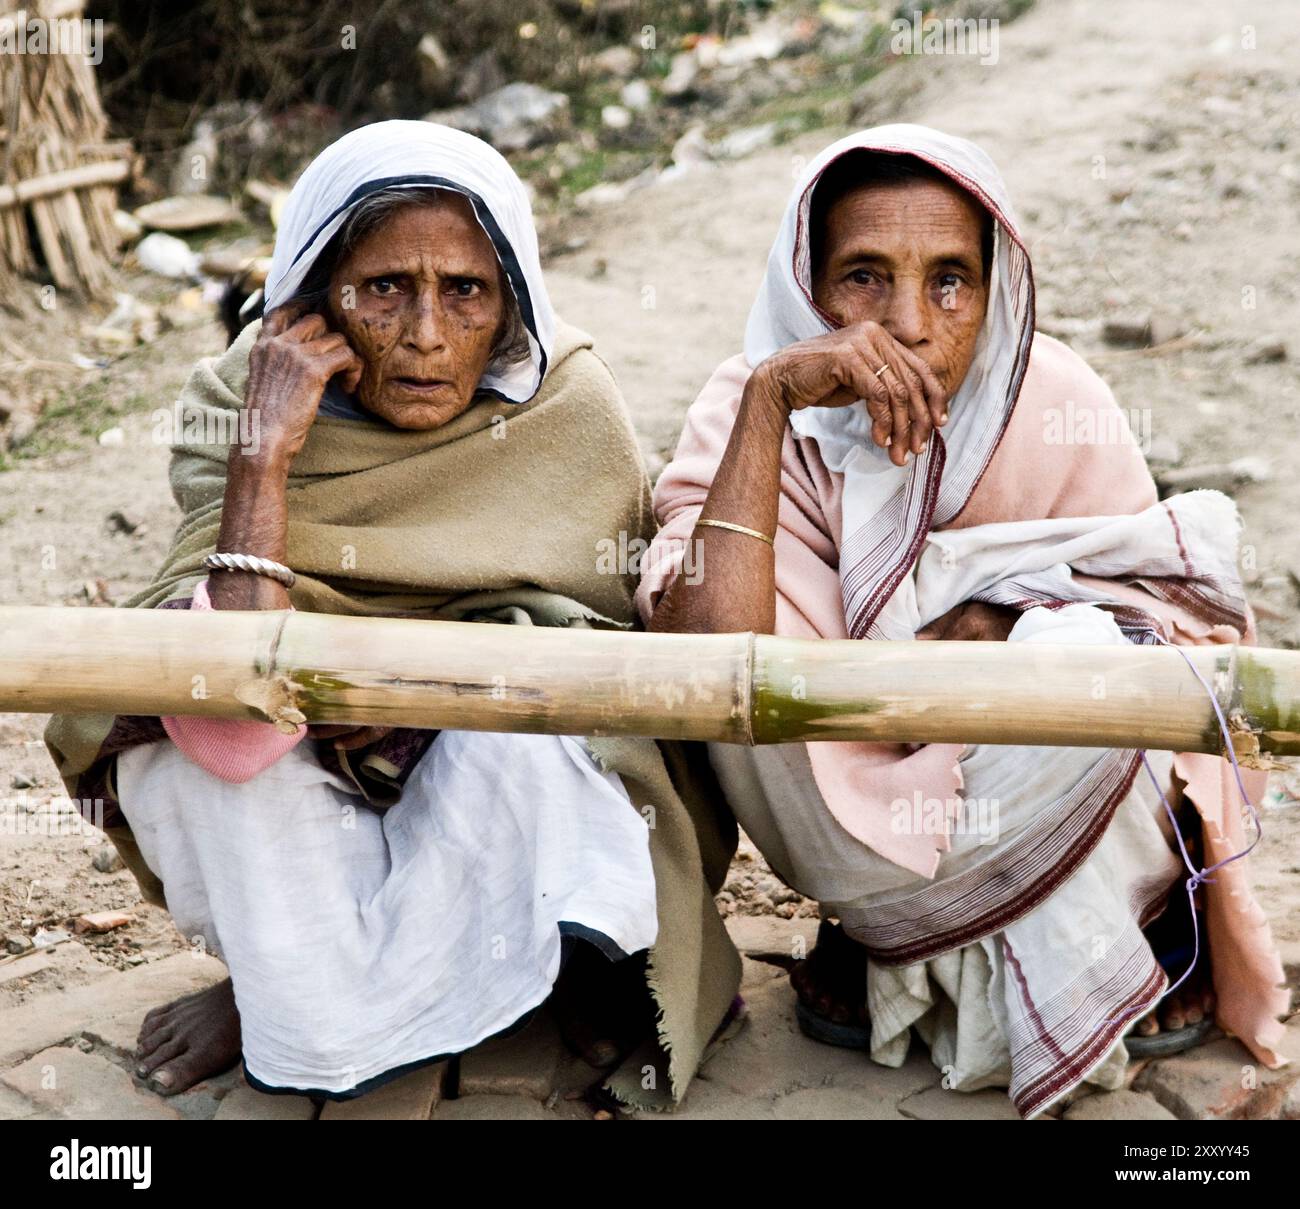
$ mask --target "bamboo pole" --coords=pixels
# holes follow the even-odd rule
[[[1300,652],[1225,645],[1184,648],[979,643],[818,641],[749,634],[685,635],[335,616],[316,613],[0,607],[0,711],[212,716],[272,721],[285,730],[302,721],[582,735],[628,734],[749,744],[829,740],[948,742],[1166,749],[1222,754],[1223,746],[1210,701],[1183,659],[1184,652],[1213,689],[1231,727],[1235,752],[1248,764],[1268,767],[1270,754],[1300,754]]]

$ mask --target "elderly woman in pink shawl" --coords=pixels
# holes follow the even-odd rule
[[[1111,391],[1072,350],[1035,330],[1033,272],[998,170],[978,146],[924,127],[894,124],[836,142],[808,165],[792,194],[747,326],[744,352],[721,364],[690,409],[678,447],[653,494],[661,530],[645,560],[637,607],[653,631],[771,633],[796,637],[1104,643],[1253,641],[1253,625],[1235,569],[1239,520],[1229,498],[1203,490],[1162,502]],[[953,1089],[1005,1086],[1022,1116],[1036,1116],[1082,1082],[1119,1087],[1131,1052],[1172,1052],[1196,1041],[1215,1020],[1271,1067],[1288,999],[1267,923],[1250,893],[1243,859],[1221,868],[1190,910],[1177,827],[1197,869],[1245,849],[1240,789],[1257,799],[1265,775],[1235,773],[1217,756],[1115,749],[820,742],[747,748],[711,743],[710,758],[737,817],[783,880],[823,906],[817,949],[792,972],[803,1030],[822,1041],[865,1048],[878,1063],[902,1065],[913,1025]],[[706,574],[679,574],[688,540]],[[1093,439],[1062,426],[1087,414]],[[1200,951],[1190,977],[1161,1001]]]

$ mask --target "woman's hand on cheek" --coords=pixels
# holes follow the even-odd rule
[[[344,336],[330,329],[321,315],[291,303],[277,308],[267,315],[249,358],[249,376],[245,394],[245,408],[255,412],[259,426],[259,441],[276,456],[291,461],[300,451],[316,414],[326,384],[337,374],[346,390],[355,392],[365,366]]]
[[[947,395],[938,379],[926,363],[873,321],[864,321],[786,347],[764,362],[758,371],[770,391],[792,410],[813,406],[844,406],[863,399],[872,422],[872,438],[878,446],[889,450],[891,461],[902,467],[910,456],[921,453],[935,428],[947,422]]]

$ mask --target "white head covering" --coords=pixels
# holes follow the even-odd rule
[[[797,436],[815,439],[827,468],[845,474],[840,574],[848,633],[853,637],[910,638],[914,632],[906,602],[913,583],[907,576],[931,527],[955,517],[965,504],[993,454],[1009,420],[1028,361],[1034,323],[1034,292],[1031,267],[999,172],[987,155],[973,143],[923,126],[897,123],[855,133],[827,147],[804,169],[788,203],[746,331],[745,358],[753,368],[782,347],[832,331],[835,325],[813,302],[808,227],[813,189],[831,163],[852,150],[913,154],[941,171],[983,204],[994,218],[994,254],[987,311],[970,369],[950,403],[948,425],[934,432],[923,455],[898,468],[870,438],[871,421],[861,400],[847,407],[815,407],[793,411],[790,423]]]
[[[481,226],[492,242],[512,288],[529,336],[531,359],[500,374],[487,372],[478,388],[515,404],[529,401],[541,385],[553,344],[556,320],[542,278],[536,233],[525,187],[503,156],[487,143],[463,131],[424,121],[392,120],[367,125],[345,135],[321,152],[307,167],[289,194],[282,214],[265,289],[265,311],[292,299],[317,257],[350,212],[364,197],[390,187],[433,187],[453,190],[467,197]]]

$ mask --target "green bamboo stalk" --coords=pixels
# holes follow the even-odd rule
[[[812,741],[940,742],[1143,748],[1221,753],[1223,744],[1210,701],[1183,659],[1185,653],[1212,688],[1231,726],[1235,750],[1247,763],[1267,765],[1269,755],[1300,754],[1300,652],[1222,645],[1186,648],[1073,646],[1007,643],[817,641],[749,634],[661,634],[348,617],[313,613],[0,607],[0,711],[212,716],[270,721],[287,730],[302,721],[581,735],[627,734],[748,744]]]

